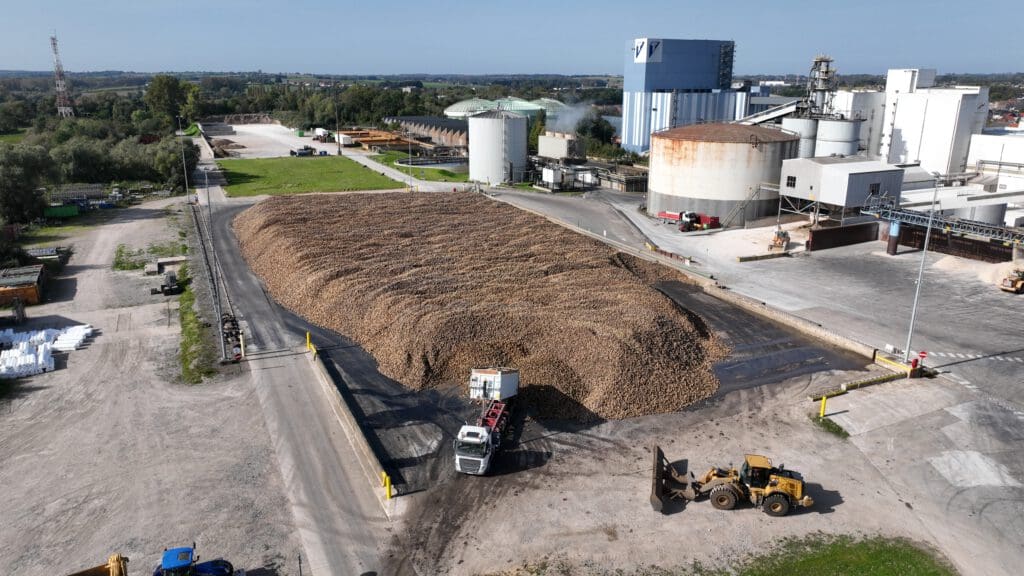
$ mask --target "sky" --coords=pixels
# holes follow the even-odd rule
[[[1024,44],[1015,38],[1021,15],[1018,3],[1005,0],[862,0],[846,1],[762,0],[518,0],[514,2],[486,0],[361,0],[35,0],[0,0],[0,70],[47,70],[53,68],[48,37],[56,32],[65,69],[72,72],[115,70],[143,72],[180,71],[248,71],[366,75],[416,73],[457,74],[622,74],[627,45],[635,37],[735,40],[735,74],[805,74],[815,54],[832,55],[840,73],[880,74],[889,68],[936,68],[941,73],[1017,72],[1024,68]]]

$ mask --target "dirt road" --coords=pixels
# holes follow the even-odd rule
[[[178,316],[176,300],[148,294],[157,281],[138,272],[116,272],[110,269],[118,243],[140,248],[176,237],[181,199],[153,202],[118,212],[111,222],[84,232],[71,239],[75,252],[63,276],[54,281],[51,302],[27,310],[34,328],[89,322],[100,332],[87,348],[70,353],[55,372],[20,381],[0,403],[0,478],[5,494],[0,503],[0,563],[6,573],[32,576],[67,573],[103,562],[110,553],[119,552],[132,558],[133,572],[146,573],[157,561],[163,548],[196,542],[203,558],[225,557],[250,574],[297,574],[298,540],[271,443],[259,407],[256,391],[242,378],[229,375],[193,388],[177,383]]]

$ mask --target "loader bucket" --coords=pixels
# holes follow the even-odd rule
[[[656,444],[653,449],[654,460],[652,474],[652,487],[650,500],[653,510],[657,512],[663,512],[665,495],[664,484],[664,476],[668,463],[663,452]]]

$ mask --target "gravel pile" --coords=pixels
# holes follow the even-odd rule
[[[382,373],[414,389],[465,382],[471,367],[503,365],[520,369],[525,398],[540,417],[586,420],[623,418],[676,410],[713,394],[718,386],[710,366],[727,352],[718,340],[697,327],[671,301],[651,287],[651,282],[677,274],[627,255],[516,208],[470,193],[390,193],[277,197],[265,201],[239,215],[234,224],[244,256],[278,301],[315,323],[351,337],[375,357]]]

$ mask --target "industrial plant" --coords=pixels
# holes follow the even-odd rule
[[[66,73],[52,36],[53,76],[0,77],[0,198],[7,261],[0,271],[0,307],[9,308],[0,335],[0,518],[0,563],[12,574],[118,575],[154,575],[520,574],[924,574],[978,576],[1013,572],[1024,531],[1024,336],[1024,129],[1024,75],[971,76],[897,67],[881,75],[840,74],[847,56],[800,55],[799,74],[744,76],[744,46],[732,40],[598,37],[609,49],[614,74],[287,75],[119,74],[105,80]],[[373,67],[365,49],[345,51]]]

